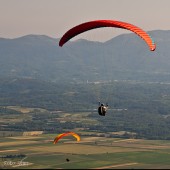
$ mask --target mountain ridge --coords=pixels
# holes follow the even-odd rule
[[[120,79],[132,80],[157,81],[170,81],[169,75],[170,61],[169,53],[170,39],[170,30],[156,30],[147,32],[154,38],[157,47],[154,52],[149,51],[148,47],[142,39],[134,34],[135,33],[122,34],[111,39],[105,42],[89,41],[90,40],[81,39],[74,41],[70,41],[62,47],[59,47],[59,38],[54,38],[44,35],[36,35],[32,34],[12,39],[0,38],[0,76],[9,76],[34,78],[57,82],[60,81],[73,82],[96,81]]]

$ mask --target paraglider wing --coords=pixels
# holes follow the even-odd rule
[[[61,134],[59,134],[54,140],[54,144],[57,143],[60,138],[63,138],[61,137],[65,134],[63,133]]]
[[[81,33],[94,29],[104,27],[113,27],[125,29],[129,30],[135,33],[139,36],[146,42],[152,52],[153,51],[156,49],[156,45],[150,36],[150,35],[140,28],[129,23],[124,22],[120,21],[110,20],[94,20],[96,21],[91,21],[83,23],[72,28],[65,33],[62,37],[59,42],[59,46],[62,46],[68,41],[72,38],[76,36]]]
[[[80,136],[77,134],[73,132],[68,132],[60,134],[55,138],[53,143],[56,144],[62,137],[70,135],[74,136],[77,140],[78,141],[80,141]]]

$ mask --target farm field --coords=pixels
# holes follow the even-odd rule
[[[61,139],[55,144],[53,144],[53,140],[57,134],[42,134],[37,136],[24,136],[6,137],[0,138],[0,168],[3,169],[59,169],[115,169],[155,169],[170,169],[170,141],[156,140],[132,139],[113,138],[99,137],[93,137],[81,136],[81,139],[78,143],[73,136],[67,136]],[[19,157],[20,154],[23,157]]]

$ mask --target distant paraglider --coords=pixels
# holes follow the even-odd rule
[[[65,136],[69,136],[70,135],[74,136],[77,140],[78,141],[80,141],[80,136],[77,134],[73,132],[68,132],[60,134],[55,138],[53,143],[56,144],[59,140]]]
[[[66,160],[68,163],[70,161],[67,157]]]
[[[104,105],[104,104],[99,102],[98,113],[99,115],[104,116],[105,116],[106,112],[108,109],[108,104]]]
[[[151,39],[150,35],[140,28],[136,26],[129,23],[124,22],[120,21],[110,20],[93,20],[95,21],[91,21],[83,23],[72,28],[65,33],[62,37],[59,42],[59,46],[61,46],[61,47],[68,41],[72,38],[76,36],[81,33],[94,29],[104,27],[113,27],[125,29],[129,30],[133,32],[143,39],[149,47],[150,51],[154,51],[156,49],[156,45],[152,38]]]

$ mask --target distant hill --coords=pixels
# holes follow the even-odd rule
[[[38,130],[43,130],[47,131],[74,128],[87,128],[95,132],[99,131],[104,133],[118,131],[136,132],[140,138],[159,139],[170,139],[170,115],[169,117],[170,109],[170,54],[169,50],[170,46],[170,31],[158,30],[148,32],[154,39],[157,45],[156,51],[151,52],[143,40],[133,33],[119,35],[105,42],[88,41],[83,39],[75,41],[70,41],[62,47],[58,46],[59,39],[55,39],[44,35],[28,35],[13,39],[0,38],[0,112],[1,116],[6,122],[1,121],[1,130],[9,131]],[[67,113],[82,112],[90,112],[89,118],[96,121],[89,121],[83,116],[83,123],[77,119],[76,122],[71,121],[61,122],[56,119],[59,113],[61,117],[62,112],[41,113],[35,111],[29,114],[29,118],[25,119],[21,122],[14,123],[14,119],[19,117],[16,113],[9,110],[4,106],[14,106],[34,108],[43,108],[52,111],[66,111]],[[109,104],[108,114],[105,118],[101,118],[97,113],[98,101]],[[98,126],[95,122],[101,122]],[[89,128],[89,122],[92,122]],[[7,117],[3,117],[8,113]]]
[[[170,30],[156,30],[148,32],[154,39],[157,45],[156,51],[151,52],[145,42],[136,35],[132,33],[127,34],[123,34],[113,38],[110,40],[103,43],[94,41],[89,41],[82,39],[75,41],[70,41],[62,47],[58,46],[59,39],[55,39],[44,35],[28,35],[13,39],[0,38],[0,77],[12,76],[13,77],[38,79],[56,82],[60,81],[67,82],[81,82],[92,81],[111,80],[115,79],[120,80],[124,79],[129,80],[158,81],[170,81],[170,53],[169,49],[170,45]]]

